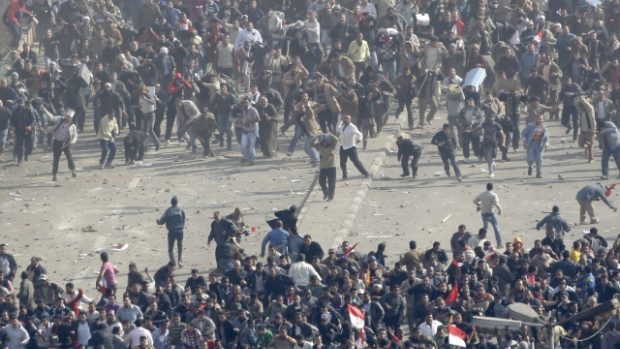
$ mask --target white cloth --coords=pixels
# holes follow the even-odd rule
[[[488,190],[478,195],[474,200],[474,203],[479,206],[482,214],[489,213],[493,213],[494,208],[497,209],[498,213],[501,213],[502,208],[501,207],[498,196],[492,191]]]
[[[78,323],[77,328],[77,339],[79,344],[84,346],[88,346],[88,342],[91,338],[91,334],[89,325],[86,321],[83,323]]]
[[[250,41],[251,45],[258,43],[262,43],[263,41],[262,37],[259,31],[255,29],[254,29],[250,31],[244,30],[240,31],[236,38],[235,43],[235,48],[241,48],[246,41]]]
[[[424,336],[433,337],[437,332],[438,327],[443,325],[440,321],[434,320],[433,320],[431,324],[430,326],[426,321],[425,321],[418,326],[418,328]]]
[[[363,138],[362,134],[357,127],[352,123],[345,125],[344,123],[339,126],[340,141],[342,148],[345,150],[356,146],[356,144],[359,140],[361,142]]]
[[[310,280],[310,277],[314,275],[321,281],[321,278],[312,265],[306,262],[297,262],[292,264],[287,275],[292,278],[296,286],[302,286],[304,287],[308,285]]]
[[[315,18],[315,20],[311,22],[307,20],[303,22],[304,24],[304,30],[307,36],[307,43],[312,44],[316,44],[320,43],[320,31],[321,33],[320,24]]]
[[[140,337],[145,336],[148,345],[153,346],[153,340],[152,335],[150,331],[142,327],[136,327],[128,333],[125,339],[125,345],[129,346],[130,348],[134,348],[140,345]]]

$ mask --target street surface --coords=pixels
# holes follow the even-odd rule
[[[125,285],[127,266],[132,261],[153,271],[168,262],[165,229],[154,222],[168,206],[171,197],[176,194],[189,219],[184,240],[184,267],[176,273],[184,276],[193,267],[205,272],[215,267],[214,246],[206,246],[213,211],[230,214],[236,206],[243,211],[246,223],[258,232],[242,239],[242,245],[248,254],[258,254],[262,238],[267,229],[266,220],[273,217],[272,212],[303,201],[318,169],[310,167],[301,143],[289,159],[282,150],[274,159],[259,159],[254,167],[240,166],[237,147],[226,153],[216,146],[217,159],[191,155],[182,144],[175,143],[161,148],[159,152],[147,151],[144,166],[124,166],[122,139],[118,140],[116,168],[103,170],[98,169],[99,149],[90,127],[72,149],[78,168],[78,178],[72,179],[63,156],[57,185],[51,182],[51,153],[37,149],[28,162],[17,168],[10,160],[10,153],[2,154],[0,165],[0,241],[7,242],[22,271],[32,256],[41,256],[53,282],[73,280],[81,287],[92,289],[100,264],[96,251],[116,243],[128,243],[126,251],[112,252],[111,259],[121,269],[120,284]],[[432,135],[446,119],[443,107],[431,127],[411,132],[414,139],[424,145],[418,179],[401,178],[400,164],[396,159],[394,136],[398,133],[405,114],[397,122],[392,118],[379,137],[370,141],[367,150],[359,152],[361,160],[374,177],[365,180],[350,163],[349,180],[342,181],[339,169],[335,201],[325,202],[317,184],[302,211],[300,218],[300,234],[311,234],[326,250],[345,239],[358,244],[358,250],[365,252],[375,248],[379,242],[387,242],[388,263],[392,265],[407,248],[409,239],[417,240],[419,249],[426,250],[436,239],[447,249],[450,236],[461,222],[466,224],[470,232],[475,233],[482,225],[472,201],[489,180],[483,163],[460,164],[464,177],[462,185],[453,178],[446,178],[436,148],[429,143]],[[520,235],[530,247],[532,240],[544,237],[544,233],[535,231],[534,226],[556,203],[560,206],[562,215],[572,223],[579,220],[575,194],[583,185],[596,182],[600,174],[600,159],[588,165],[576,143],[564,136],[564,129],[551,122],[551,148],[545,155],[542,180],[527,176],[523,150],[509,154],[511,162],[498,161],[494,182],[504,210],[499,219],[505,241]],[[614,241],[619,221],[616,214],[598,202],[594,208],[602,222],[598,226],[602,235]],[[565,239],[570,242],[590,226],[577,226]],[[280,150],[286,149],[291,132],[280,138]],[[611,199],[618,201],[618,194],[614,193]],[[489,237],[494,243],[494,235],[489,231]],[[611,160],[612,174],[616,171]]]

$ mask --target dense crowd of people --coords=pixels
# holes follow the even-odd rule
[[[319,167],[319,182],[326,201],[334,199],[337,158],[345,180],[349,158],[363,177],[371,176],[356,152],[380,132],[395,106],[395,119],[405,112],[407,127],[425,129],[438,122],[437,109],[446,107],[447,118],[430,142],[438,148],[446,175],[464,180],[456,156],[462,151],[462,162],[485,161],[489,177],[495,177],[496,156],[507,162],[522,146],[526,152],[528,176],[543,177],[543,155],[550,137],[546,124],[560,121],[591,163],[597,141],[600,148],[601,180],[609,179],[609,157],[613,157],[620,172],[620,43],[619,0],[448,0],[426,1],[404,0],[130,0],[11,0],[1,19],[11,36],[8,75],[0,80],[0,152],[10,150],[17,165],[23,165],[36,149],[53,152],[52,177],[56,182],[62,153],[74,178],[77,174],[71,148],[82,134],[94,131],[101,150],[100,169],[114,167],[118,139],[122,138],[126,165],[144,159],[147,143],[157,151],[175,139],[196,153],[199,141],[205,157],[214,155],[214,148],[241,152],[243,165],[255,165],[259,148],[264,158],[276,157],[279,135],[293,129],[287,152],[290,156],[301,141],[312,165]],[[79,286],[55,284],[37,256],[22,270],[4,244],[0,246],[0,340],[7,349],[44,348],[144,349],[189,348],[446,348],[452,346],[483,348],[530,348],[550,345],[549,332],[525,325],[520,331],[487,332],[472,325],[472,316],[506,317],[506,306],[520,301],[532,307],[552,328],[556,348],[616,348],[620,342],[620,315],[615,312],[607,321],[572,316],[608,301],[620,291],[620,243],[605,240],[595,228],[571,243],[563,239],[571,227],[560,215],[558,206],[538,224],[547,234],[528,249],[518,237],[504,244],[496,215],[502,210],[492,184],[474,200],[483,220],[483,228],[472,234],[461,224],[446,250],[436,241],[430,250],[419,251],[414,240],[399,258],[386,258],[386,243],[366,254],[347,242],[326,252],[311,236],[297,233],[295,208],[279,212],[261,246],[260,256],[248,255],[241,244],[246,228],[239,210],[227,216],[215,212],[208,243],[215,241],[218,270],[206,276],[194,269],[186,282],[174,274],[182,264],[184,214],[176,199],[156,223],[167,226],[170,261],[151,277],[131,263],[125,288],[119,288],[118,272],[107,253],[101,253],[102,266],[95,285],[99,295],[90,300]],[[601,200],[614,210],[605,185],[587,185],[577,194],[582,224],[597,223],[591,202]],[[416,177],[423,147],[415,140],[403,134],[396,139],[403,175]],[[23,27],[34,26],[35,42],[23,41]],[[494,228],[496,245],[486,238],[488,224]],[[463,342],[449,339],[456,334]]]

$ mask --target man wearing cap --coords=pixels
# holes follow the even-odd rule
[[[95,98],[94,104],[99,108],[95,108],[99,111],[95,115],[95,119],[94,123],[96,133],[99,127],[98,122],[102,115],[111,114],[115,115],[119,119],[123,117],[124,104],[122,98],[119,94],[112,90],[112,85],[110,82],[106,82],[103,87],[103,89]],[[123,118],[120,126],[123,127],[126,125],[127,120]]]
[[[76,177],[75,165],[71,154],[70,145],[75,144],[78,138],[77,128],[73,122],[74,111],[69,109],[65,113],[65,117],[56,123],[52,130],[53,142],[52,148],[53,150],[53,167],[52,169],[53,181],[57,181],[57,176],[60,158],[63,151],[68,161],[68,165],[73,177]]]
[[[594,201],[602,201],[611,209],[616,213],[617,209],[607,198],[607,196],[611,195],[611,190],[607,187],[600,183],[586,185],[577,192],[576,199],[580,206],[580,224],[586,224],[586,212],[590,218],[590,224],[597,224],[600,220],[595,215],[592,205]]]
[[[171,205],[156,222],[159,225],[165,225],[168,230],[168,252],[171,263],[175,261],[173,249],[175,241],[177,242],[178,256],[178,263],[179,267],[182,267],[182,250],[183,234],[186,217],[183,209],[178,206],[178,200],[176,196],[171,197]]]

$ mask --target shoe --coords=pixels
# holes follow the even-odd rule
[[[599,177],[601,178],[599,179],[604,180],[608,180],[608,176],[604,175]]]
[[[462,182],[462,176],[458,176],[457,179],[459,182]]]
[[[109,169],[113,169],[116,167],[112,164],[108,164],[104,167]]]
[[[533,170],[531,166],[529,166],[528,169],[527,174],[528,172],[528,176],[531,176],[532,174],[532,170]]]
[[[323,199],[324,200],[328,200],[329,196],[326,194],[324,194]]]
[[[75,178],[77,177],[77,175],[76,171],[72,171],[72,177]]]
[[[181,261],[180,260],[177,264],[178,268],[183,268],[183,265]]]
[[[407,177],[410,175],[408,173],[404,173],[399,176],[401,177]]]
[[[287,152],[286,155],[287,156],[289,157],[293,155],[292,154],[291,152]]]
[[[469,158],[464,158],[462,161],[465,163],[469,163],[470,162]]]
[[[492,173],[489,173],[489,178],[494,178],[495,176],[494,172],[490,172]]]
[[[492,161],[492,168],[495,169],[496,169],[496,162],[494,161]]]
[[[55,175],[53,175],[52,180],[54,182],[58,181],[57,180],[57,176]]]
[[[100,164],[99,168],[102,170],[106,167],[105,166],[104,164]]]
[[[580,225],[586,225],[588,222],[584,220],[581,220],[580,223]]]
[[[572,127],[568,127],[565,132],[565,135],[567,135],[572,131]]]
[[[155,151],[157,152],[159,150],[160,146],[160,144],[156,144],[155,147]]]
[[[371,176],[367,173],[365,175],[364,173],[364,178],[367,179]]]
[[[591,224],[596,224],[600,222],[601,221],[597,218],[591,218],[590,223]]]
[[[537,178],[542,178],[542,175],[541,174],[537,174],[536,177]]]
[[[347,176],[345,175],[343,175],[342,178],[342,180],[347,180]]]

